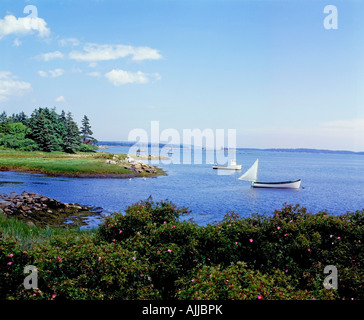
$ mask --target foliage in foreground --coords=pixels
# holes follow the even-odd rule
[[[67,114],[63,111],[59,115],[54,109],[44,108],[38,108],[33,111],[30,118],[23,112],[8,117],[5,111],[0,114],[0,148],[24,151],[43,151],[47,152],[56,151],[62,151],[67,153],[84,152],[95,152],[98,148],[93,144],[98,141],[92,137],[92,133],[90,122],[86,114],[82,120],[82,126],[80,130],[72,115],[69,111]]]
[[[337,216],[324,212],[311,214],[299,206],[286,205],[269,216],[255,214],[250,217],[240,218],[235,213],[228,214],[221,223],[199,226],[189,221],[180,221],[179,217],[188,212],[188,208],[178,208],[168,201],[154,202],[149,199],[130,206],[124,214],[115,213],[108,217],[96,232],[57,233],[48,240],[33,244],[31,248],[23,248],[20,240],[5,234],[0,238],[0,298],[6,299],[213,299],[364,299],[364,252],[362,244],[364,219],[364,210]],[[23,270],[26,265],[34,265],[38,268],[39,289],[25,290],[23,284],[24,277]],[[334,265],[338,271],[338,290],[326,290],[322,284],[325,278],[324,267],[328,265]]]

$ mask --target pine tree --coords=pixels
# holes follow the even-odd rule
[[[40,150],[49,152],[52,151],[62,151],[62,128],[59,124],[58,120],[58,116],[55,110],[50,110],[47,108],[40,108],[35,110],[34,111],[29,120],[29,124],[30,132],[29,137],[37,143],[40,149]]]
[[[80,144],[80,140],[79,129],[77,124],[73,119],[71,112],[68,112],[66,117],[65,118],[65,126],[66,130],[65,132],[65,136],[63,136],[63,150],[66,152],[71,153],[75,153],[78,149]]]
[[[18,113],[20,114],[15,114],[13,113],[11,117],[11,121],[15,123],[18,122],[19,122],[25,125],[26,127],[28,124],[28,119],[27,115],[23,112]]]
[[[7,118],[7,114],[4,110],[0,115],[0,133],[4,134],[8,134],[10,130],[10,121],[8,117]]]
[[[86,144],[93,144],[97,142],[97,140],[92,137],[93,132],[92,132],[89,119],[88,118],[85,114],[82,120],[82,125],[80,133],[81,134],[82,142]]]

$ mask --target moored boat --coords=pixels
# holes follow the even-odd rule
[[[231,160],[229,164],[227,166],[223,166],[216,164],[215,164],[211,167],[214,169],[231,170],[241,170],[242,165],[236,163],[236,160]]]
[[[254,163],[242,176],[237,179],[242,180],[249,181],[251,182],[251,186],[255,188],[272,188],[293,189],[299,189],[301,184],[301,179],[293,180],[289,181],[275,182],[261,182],[257,181],[258,179],[258,175],[259,159],[257,159]]]
[[[277,182],[252,182],[252,186],[255,188],[281,188],[296,189],[300,188],[301,180],[302,179],[298,179],[298,180],[291,181]]]

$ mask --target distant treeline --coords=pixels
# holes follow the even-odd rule
[[[266,149],[254,148],[239,148],[239,147],[234,150],[239,151],[262,151],[285,152],[289,152],[312,153],[320,153],[343,154],[351,154],[364,155],[364,152],[358,152],[342,150],[334,150],[320,149],[298,148],[286,148],[288,149],[280,148],[270,148]],[[126,146],[141,145],[151,147],[159,147],[161,148],[167,145],[170,147],[179,148],[190,147],[194,146],[180,144],[180,145],[176,144],[156,143],[140,143],[140,144],[136,141],[130,142],[132,141],[99,141],[98,144],[108,146]]]
[[[74,153],[78,151],[87,152],[97,151],[97,147],[94,144],[98,141],[92,137],[92,133],[90,122],[86,114],[82,120],[81,127],[79,128],[71,113],[63,111],[59,115],[54,109],[44,108],[39,108],[34,110],[29,117],[23,112],[8,116],[5,111],[0,114],[0,148],[8,148],[26,151],[44,151],[48,152],[55,151],[61,151],[69,153]]]

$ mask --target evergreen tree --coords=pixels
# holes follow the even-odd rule
[[[76,152],[78,149],[80,144],[80,140],[79,129],[77,124],[73,119],[71,112],[68,112],[66,117],[65,118],[65,129],[66,127],[65,133],[67,133],[63,137],[63,149],[65,152],[72,153]],[[62,114],[61,117],[62,119]]]
[[[4,110],[0,115],[0,133],[4,135],[10,133],[10,120],[7,116],[6,112]]]
[[[37,143],[40,149],[40,150],[49,152],[52,151],[62,151],[61,143],[62,145],[62,127],[59,127],[58,116],[54,110],[50,110],[47,108],[39,108],[34,111],[31,116],[29,120],[29,124],[30,132],[29,137]]]
[[[81,134],[82,142],[86,144],[93,144],[97,142],[97,140],[92,137],[93,132],[92,132],[89,119],[88,118],[85,114],[82,120],[82,125],[80,133]]]
[[[70,112],[66,114],[64,110],[59,115],[55,109],[43,108],[39,108],[34,110],[30,117],[23,112],[8,117],[5,111],[0,114],[0,147],[24,150],[38,150],[50,152],[53,151],[62,151],[72,153],[77,151],[88,152],[95,152],[98,148],[92,144],[98,141],[91,136],[93,135],[88,117],[85,115],[82,121],[82,126],[81,131]]]
[[[15,114],[13,113],[11,117],[11,121],[15,123],[19,122],[25,125],[26,127],[28,124],[28,119],[27,115],[23,112],[18,113],[20,114]]]
[[[59,118],[59,119],[62,123],[66,124],[66,114],[64,110],[62,110],[61,114]]]

